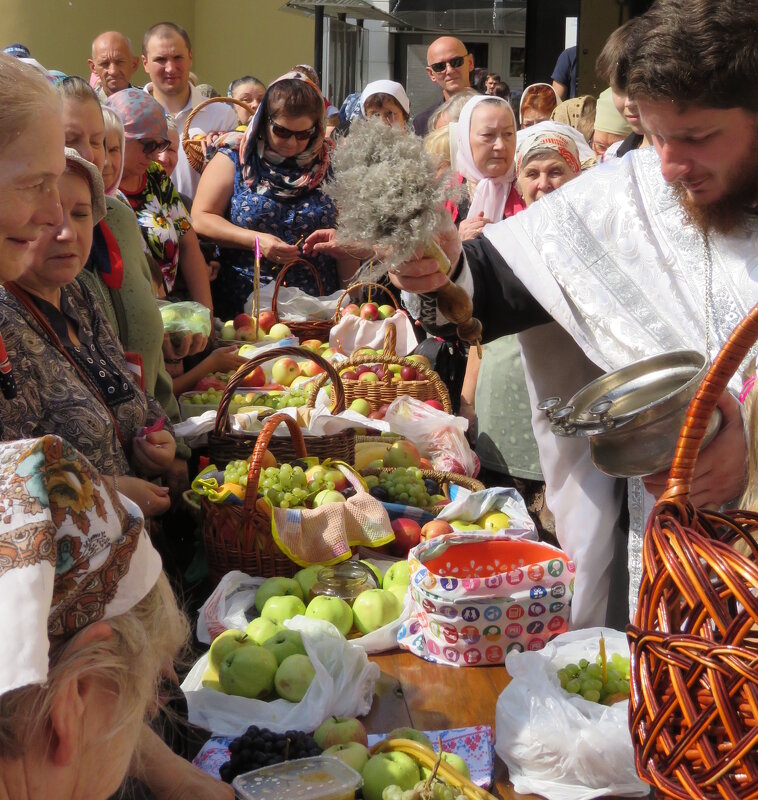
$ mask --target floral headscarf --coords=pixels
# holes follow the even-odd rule
[[[540,131],[525,138],[520,145],[516,154],[516,172],[520,175],[522,167],[526,165],[531,159],[540,155],[551,154],[558,154],[566,163],[574,174],[578,174],[581,170],[581,164],[578,149],[571,137],[562,133],[550,131]]]
[[[276,79],[268,88],[263,99],[245,133],[240,149],[243,178],[252,191],[279,199],[293,198],[317,188],[323,181],[328,171],[332,141],[325,139],[325,112],[322,106],[320,115],[316,121],[316,133],[306,149],[295,157],[283,157],[269,146],[265,135],[264,126],[268,119],[268,104],[271,88],[283,80],[301,80],[321,97],[319,89],[304,72],[292,71]]]
[[[108,98],[107,105],[118,114],[124,124],[124,135],[126,140],[136,140],[149,139],[159,141],[168,141],[168,130],[165,110],[150,94],[141,89],[131,87],[115,93]]]
[[[477,105],[482,102],[501,103],[507,110],[513,120],[515,137],[516,123],[512,108],[505,99],[486,95],[477,95],[469,100],[464,106],[459,117],[457,129],[457,170],[464,178],[478,182],[467,218],[473,218],[483,212],[484,216],[496,222],[503,219],[507,200],[515,178],[515,166],[511,166],[504,176],[497,178],[489,178],[480,171],[474,162],[470,140],[470,131],[472,115]]]

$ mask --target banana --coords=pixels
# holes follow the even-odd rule
[[[391,446],[392,442],[386,443],[361,442],[356,444],[355,451],[355,458],[354,467],[359,471],[366,468],[372,461],[379,460],[383,460],[385,455]]]
[[[386,739],[378,743],[371,748],[371,754],[393,751],[397,751],[405,753],[424,766],[432,770],[437,760],[437,754],[420,743],[409,739],[397,738],[399,739]],[[437,776],[447,784],[456,788],[469,800],[497,800],[494,796],[478,786],[448,765],[445,761],[441,761],[437,770]]]

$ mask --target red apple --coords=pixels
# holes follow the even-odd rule
[[[379,314],[378,307],[373,303],[365,303],[361,306],[359,314],[361,318],[368,320],[374,321],[379,318]]]
[[[324,748],[352,741],[367,745],[368,741],[366,731],[362,723],[355,718],[341,717],[330,717],[319,726],[313,733],[313,737],[319,747]]]
[[[356,316],[360,316],[360,310],[357,304],[352,303],[342,309],[342,316],[351,315]]]
[[[398,518],[390,524],[395,535],[395,539],[390,548],[398,555],[406,555],[410,549],[419,543],[421,534],[421,529],[416,521],[408,518]]]
[[[324,482],[334,482],[334,491],[341,492],[348,487],[348,480],[339,469],[327,469],[324,474],[323,477]]]
[[[415,368],[411,367],[403,367],[400,373],[402,380],[409,381],[417,380],[417,372]]]
[[[262,367],[258,366],[243,380],[242,385],[246,387],[260,387],[264,385],[266,379],[264,371]]]
[[[428,399],[423,402],[431,407],[444,412],[444,408],[441,402],[435,399]]]
[[[233,325],[236,330],[243,327],[250,327],[252,323],[252,320],[249,314],[244,313],[240,313],[235,317],[233,321]]]
[[[363,374],[371,371],[371,367],[362,364],[362,365],[357,366],[355,370],[356,375],[359,377]]]
[[[383,420],[385,417],[385,413],[378,410],[374,410],[368,414],[368,418],[378,420]]]
[[[300,367],[301,375],[311,378],[315,376],[325,372],[326,370],[318,364],[312,361],[303,363]]]
[[[420,539],[423,541],[441,536],[452,532],[453,534],[454,530],[446,520],[435,519],[428,522],[421,528]]]
[[[318,352],[321,348],[323,343],[317,339],[310,339],[300,343],[301,347],[308,349],[314,352]]]
[[[359,376],[356,371],[350,370],[346,370],[340,375],[343,380],[357,380]]]
[[[276,318],[272,311],[268,310],[260,312],[258,319],[258,326],[264,333],[268,333],[273,325],[276,323]]]

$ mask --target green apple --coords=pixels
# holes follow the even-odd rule
[[[377,588],[382,588],[383,579],[382,574],[378,567],[368,561],[362,560],[358,563],[360,563],[369,569],[373,574],[375,578],[376,582]],[[368,488],[371,488],[370,484]]]
[[[387,734],[387,739],[397,739],[401,738],[413,740],[434,751],[434,747],[431,741],[423,732],[408,726],[402,726],[394,729]]]
[[[298,582],[291,578],[279,577],[272,577],[265,580],[255,593],[255,606],[260,615],[266,602],[270,597],[277,596],[285,596],[294,595],[302,600],[304,596],[301,588]]]
[[[469,522],[464,520],[453,520],[449,522],[449,523],[452,528],[457,531],[480,531],[482,530],[481,526],[476,523]]]
[[[339,759],[355,770],[360,773],[365,766],[370,756],[368,748],[359,742],[348,742],[341,744],[337,744],[327,748],[323,751],[322,755],[335,757]]]
[[[371,412],[372,408],[369,402],[362,398],[357,398],[351,402],[348,409],[367,417]]]
[[[378,307],[378,311],[379,319],[386,319],[393,316],[396,310],[393,305],[386,304]]]
[[[255,643],[248,636],[245,631],[233,629],[228,629],[215,638],[210,646],[209,655],[209,665],[218,671],[219,666],[230,653],[239,648],[248,646]]]
[[[276,340],[280,340],[291,336],[291,332],[288,326],[282,323],[275,323],[269,330],[267,335],[272,339]]]
[[[407,440],[400,440],[392,444],[385,455],[384,460],[384,465],[388,467],[418,467],[420,462],[421,457],[418,450],[413,443]]]
[[[385,574],[382,584],[382,588],[389,589],[394,586],[399,585],[407,588],[410,584],[410,574],[408,560],[400,560],[391,565]]]
[[[371,589],[361,593],[353,602],[353,615],[355,627],[363,634],[372,632],[396,619],[402,613],[402,602],[391,592],[384,589]]]
[[[273,653],[279,665],[290,655],[296,654],[306,655],[306,651],[303,643],[301,634],[297,631],[287,629],[283,629],[263,643],[263,647]]]
[[[318,573],[323,568],[322,565],[312,565],[296,572],[293,579],[297,581],[301,588],[303,599],[309,598],[311,589],[318,579]]]
[[[333,745],[351,742],[358,742],[368,747],[368,736],[365,728],[359,720],[353,717],[341,717],[333,716],[324,721],[313,733],[314,740],[318,746],[324,749]]]
[[[470,770],[464,759],[454,753],[449,753],[443,751],[441,755],[441,760],[445,762],[451,767],[468,779],[470,779]],[[432,772],[432,769],[421,765],[422,780],[426,780]]]
[[[221,687],[225,693],[250,698],[264,698],[271,694],[274,688],[274,678],[278,667],[275,656],[263,647],[256,645],[237,649],[228,655],[219,668],[219,680]]]
[[[255,644],[262,645],[264,642],[284,629],[280,624],[268,619],[261,617],[257,617],[249,623],[245,631]]]
[[[412,790],[420,778],[419,767],[411,757],[399,751],[392,751],[387,753],[380,753],[370,758],[363,769],[361,774],[363,779],[363,794],[364,800],[382,800],[383,791],[387,786],[394,785],[398,786],[403,790]]]
[[[232,321],[228,321],[222,326],[220,334],[220,338],[225,341],[230,341],[235,339],[235,330]]]
[[[286,657],[276,671],[274,682],[276,690],[280,697],[293,702],[301,702],[315,676],[315,670],[312,663],[306,654],[294,654]]]
[[[312,502],[313,509],[329,503],[341,503],[346,502],[346,498],[340,492],[333,490],[325,489],[317,493]]]
[[[404,604],[406,595],[408,594],[409,589],[408,585],[397,584],[389,587],[387,590],[394,594],[397,597],[401,604],[401,606]]]
[[[496,511],[492,511],[485,514],[476,521],[483,529],[488,530],[497,531],[508,528],[510,523],[510,519],[508,515],[503,512]]]
[[[305,613],[306,608],[304,602],[299,596],[291,595],[285,596],[274,596],[269,598],[264,605],[260,616],[281,624],[286,620]]]
[[[306,608],[305,616],[331,622],[346,638],[353,625],[353,611],[347,602],[341,598],[333,596],[320,595],[313,598]]]

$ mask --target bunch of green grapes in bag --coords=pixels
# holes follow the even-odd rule
[[[244,487],[247,487],[247,482],[249,467],[249,461],[245,460],[232,460],[226,466],[224,472],[224,483],[234,483]]]
[[[380,472],[378,476],[378,486],[385,490],[380,494],[372,489],[371,494],[381,500],[388,500],[392,502],[424,508],[433,504],[425,483],[422,471],[415,467],[398,467],[389,472]],[[386,491],[387,497],[382,496]]]
[[[465,800],[465,796],[456,788],[447,784],[440,780],[435,779],[428,788],[426,779],[419,782],[411,789],[403,790],[401,786],[393,785],[385,787],[382,793],[382,800]]]
[[[255,404],[265,406],[274,410],[281,410],[285,408],[291,407],[295,408],[305,406],[311,389],[298,386],[281,393],[261,393],[255,397]]]
[[[267,498],[275,507],[284,508],[292,508],[305,507],[307,499],[316,491],[328,487],[319,485],[317,489],[315,481],[308,484],[307,477],[302,467],[285,463],[278,467],[269,467],[261,472],[258,489],[259,493]]]
[[[606,663],[604,671],[602,655],[598,655],[594,663],[582,658],[578,663],[569,663],[557,672],[562,688],[572,694],[579,694],[586,700],[608,705],[628,699],[630,694],[629,673],[630,665],[629,658],[614,653]]]

